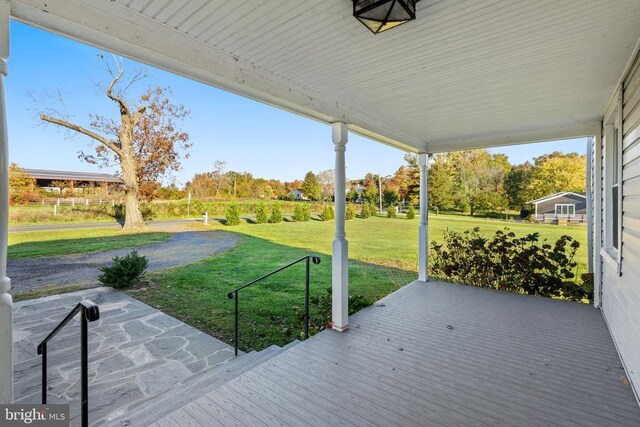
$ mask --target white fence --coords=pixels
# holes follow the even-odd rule
[[[97,205],[108,204],[112,206],[118,203],[121,203],[121,200],[113,198],[43,198],[37,202],[33,201],[29,204],[34,205],[38,205],[75,206],[82,206]]]

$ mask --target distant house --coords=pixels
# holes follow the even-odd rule
[[[534,212],[538,220],[563,218],[572,219],[579,219],[585,216],[587,212],[587,200],[585,195],[571,192],[560,192],[527,202],[529,204],[533,206]]]
[[[304,195],[301,191],[297,189],[293,189],[289,194],[291,195],[289,196],[293,196],[294,200],[307,200],[304,196]]]

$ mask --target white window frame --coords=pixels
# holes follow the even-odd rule
[[[575,204],[568,204],[564,203],[566,204],[555,204],[554,208],[554,212],[556,216],[567,217],[575,217]],[[562,208],[560,214],[558,214],[558,207]],[[566,212],[568,213],[562,213],[563,208],[565,208],[566,206]],[[570,208],[572,208],[573,212],[569,212]]]
[[[622,110],[622,100],[621,91],[618,92],[618,105],[605,117],[603,141],[604,147],[603,154],[604,160],[603,187],[604,209],[603,215],[604,235],[604,244],[600,251],[604,260],[620,274],[621,270],[622,220],[622,200],[623,161],[622,156],[623,152]],[[618,203],[617,212],[613,211],[613,194],[616,190]],[[614,215],[617,216],[617,227],[614,228]],[[614,237],[617,233],[617,247],[614,246]]]

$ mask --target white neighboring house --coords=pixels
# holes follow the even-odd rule
[[[309,200],[303,196],[305,195],[298,189],[293,189],[289,194],[294,197],[295,200],[299,200],[300,201],[305,200]]]

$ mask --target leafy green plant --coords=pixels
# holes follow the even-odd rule
[[[389,218],[396,218],[396,210],[395,206],[388,206],[386,209],[388,219]]]
[[[329,221],[334,219],[335,217],[335,213],[334,209],[332,205],[325,205],[322,212],[321,217],[322,221]]]
[[[355,210],[352,204],[347,204],[345,214],[345,219],[348,220],[352,220],[354,219],[356,214],[355,211]]]
[[[235,226],[240,224],[241,220],[241,209],[239,205],[235,203],[231,203],[228,207],[225,214],[226,220],[225,225],[230,226]]]
[[[118,289],[127,288],[139,283],[145,274],[145,271],[148,266],[148,261],[145,256],[141,256],[134,250],[129,254],[122,257],[115,256],[111,265],[99,268],[102,274],[97,277],[98,281],[103,284]]]
[[[260,224],[267,223],[268,221],[268,216],[267,209],[264,203],[260,202],[256,207],[256,212],[255,219],[256,223]]]
[[[562,298],[579,301],[590,297],[591,288],[576,281],[574,271],[577,264],[574,259],[580,243],[569,236],[563,235],[552,245],[544,241],[540,245],[538,232],[519,237],[507,229],[497,231],[491,239],[480,236],[478,226],[473,231],[457,232],[449,231],[445,232],[445,245],[432,242],[430,256],[433,275],[451,281],[467,285],[511,291],[518,293]]]
[[[293,217],[294,221],[309,221],[311,218],[311,213],[309,205],[305,203],[300,203],[295,207]]]
[[[269,224],[270,223],[279,223],[283,221],[283,212],[280,203],[275,203],[272,207],[271,213],[268,219]]]
[[[362,219],[366,219],[370,217],[371,215],[371,213],[369,209],[369,205],[370,204],[367,203],[363,204],[361,209],[360,216]]]
[[[406,214],[406,218],[411,220],[415,218],[415,214],[416,214],[414,207],[411,205],[410,204]]]
[[[370,216],[375,217],[378,213],[378,208],[376,204],[371,202],[369,202],[367,203],[370,215]]]

